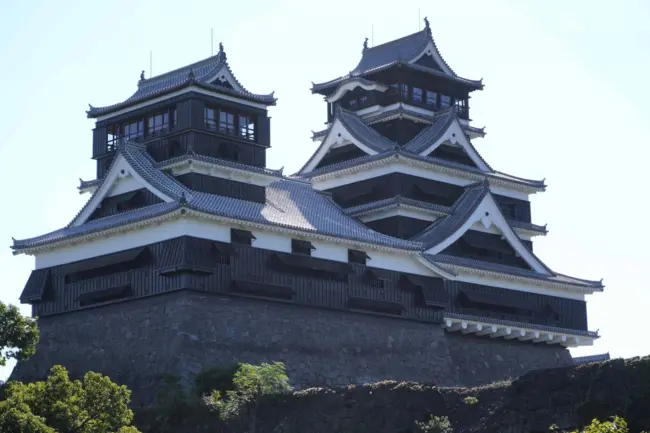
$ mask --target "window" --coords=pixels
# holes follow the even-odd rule
[[[237,229],[231,229],[231,243],[252,246],[252,241],[256,239],[250,231],[241,230]]]
[[[368,258],[367,254],[363,251],[355,250],[350,250],[352,249],[348,250],[348,262],[350,263],[354,263],[366,265]]]
[[[440,108],[442,109],[450,107],[451,103],[451,99],[450,96],[441,94],[440,97]]]
[[[120,125],[112,125],[107,128],[107,151],[114,151],[117,147],[119,140],[121,136],[120,129]]]
[[[400,93],[403,99],[408,99],[409,90],[408,85],[404,84],[400,84]]]
[[[437,93],[432,91],[427,90],[426,93],[426,104],[434,108],[434,110],[437,106]]]
[[[156,113],[148,117],[148,135],[154,135],[161,132],[169,131],[170,125],[170,115],[169,110],[165,112]]]
[[[390,93],[395,94],[399,93],[398,92],[399,86],[397,83],[394,83],[390,85]]]
[[[235,115],[224,111],[219,111],[219,132],[224,134],[231,135],[235,135]]]
[[[216,130],[217,128],[217,121],[218,113],[216,109],[215,108],[205,107],[204,112],[205,128],[209,130]]]
[[[311,256],[312,251],[315,249],[311,243],[312,242],[293,239],[291,244],[292,248],[292,253],[297,254],[307,255]]]
[[[131,140],[137,139],[143,137],[144,137],[144,120],[137,120],[125,124],[123,132],[126,139]]]
[[[463,99],[459,100],[456,100],[455,105],[455,109],[457,113],[462,114],[467,114],[467,101]]]
[[[423,89],[421,88],[413,87],[412,90],[412,100],[415,102],[422,102],[423,100]]]
[[[255,141],[255,120],[253,116],[239,115],[239,129],[241,137],[251,141]]]

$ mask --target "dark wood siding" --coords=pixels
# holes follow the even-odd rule
[[[341,162],[351,160],[356,158],[361,157],[366,155],[366,153],[356,146],[351,144],[337,148],[333,149],[328,152],[318,164],[315,168],[319,168],[324,167]]]
[[[376,123],[372,125],[375,130],[387,138],[401,145],[405,144],[411,140],[424,129],[427,125],[423,123],[415,122],[409,119],[394,119],[388,121]]]
[[[472,167],[477,168],[476,164],[472,160],[467,153],[463,148],[444,144],[439,146],[430,153],[429,156],[447,161],[465,165]]]
[[[92,220],[144,207],[162,202],[162,200],[146,189],[140,189],[134,191],[105,198],[91,215],[88,220]]]
[[[277,265],[279,258],[281,263],[291,263],[293,255],[260,249],[244,245],[223,243],[189,237],[182,237],[146,246],[145,256],[138,255],[138,266],[127,260],[122,268],[112,260],[113,273],[98,272],[83,280],[71,279],[66,283],[66,275],[83,268],[84,261],[50,268],[50,296],[33,302],[33,313],[40,317],[81,309],[82,296],[94,292],[116,290],[128,286],[128,291],[118,291],[125,297],[106,302],[116,302],[184,289],[228,294],[236,296],[276,297],[243,293],[233,289],[233,281],[283,288],[284,302],[333,309],[348,310],[350,298],[367,299],[366,306],[383,310],[381,300],[404,308],[398,316],[405,319],[437,323],[441,322],[444,309],[459,313],[575,329],[586,330],[586,303],[580,301],[451,281],[373,268],[360,264],[347,264],[309,257],[301,261],[302,269]],[[482,302],[467,303],[463,298],[476,293],[484,295]],[[318,264],[318,272],[309,271],[311,264]],[[486,303],[485,296],[494,298]]]
[[[186,154],[191,150],[197,154],[217,158],[230,160],[257,167],[266,167],[266,148],[235,138],[207,132],[191,130],[183,133],[173,135],[155,140],[147,141],[147,147],[148,151],[156,161],[162,161]]]
[[[468,230],[465,234],[445,249],[442,254],[464,257],[482,261],[529,269],[531,268],[522,258],[518,257],[515,251],[506,240],[502,239],[500,235]]]
[[[423,220],[401,216],[395,216],[365,223],[370,228],[381,233],[404,239],[408,239],[416,235],[429,226],[432,222]]]
[[[528,223],[531,223],[531,207],[529,201],[494,194],[494,197],[505,218]]]
[[[400,173],[390,174],[330,189],[335,201],[343,207],[349,207],[394,197],[398,195],[440,205],[452,206],[464,191],[463,187]]]
[[[265,187],[236,181],[232,180],[214,177],[197,173],[190,173],[178,176],[175,178],[184,185],[193,190],[230,197],[236,198],[253,202],[261,203],[265,203]]]

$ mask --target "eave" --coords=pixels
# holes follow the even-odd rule
[[[588,346],[593,345],[594,340],[600,338],[596,332],[584,331],[526,323],[500,320],[483,317],[444,312],[443,317],[443,327],[449,332],[455,332],[459,331],[464,334],[494,338],[501,338],[508,340],[528,341],[534,343],[544,343],[550,345],[559,345],[567,347]]]
[[[357,158],[359,161],[352,160],[346,165],[340,168],[332,166],[306,173],[304,177],[314,181],[336,178],[361,171],[368,168],[392,164],[396,161],[402,161],[409,165],[421,167],[467,179],[471,181],[481,181],[487,178],[492,186],[498,186],[531,194],[545,191],[546,185],[541,181],[530,181],[512,176],[505,178],[500,172],[490,173],[484,173],[478,170],[434,158],[419,157],[415,155],[408,155],[398,151]]]

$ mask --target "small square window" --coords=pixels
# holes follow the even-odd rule
[[[252,246],[252,241],[256,239],[254,235],[250,231],[235,229],[231,229],[231,243]]]
[[[442,108],[442,109],[450,107],[451,103],[451,99],[450,96],[441,94],[440,97],[440,108]]]
[[[292,239],[292,253],[297,254],[307,255],[311,256],[312,251],[315,249],[311,243],[312,242]]]
[[[367,255],[364,251],[354,250],[349,249],[348,252],[348,262],[350,263],[354,263],[366,265],[367,261],[369,257]]]

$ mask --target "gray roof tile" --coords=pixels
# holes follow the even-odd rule
[[[269,105],[275,104],[276,100],[272,94],[265,95],[255,94],[248,91],[237,81],[227,62],[225,53],[222,51],[216,55],[200,61],[163,74],[139,81],[137,91],[123,102],[103,107],[95,107],[91,105],[88,111],[88,117],[95,117],[130,105],[192,84],[222,93],[229,94]],[[239,91],[222,86],[212,84],[208,82],[222,68],[227,68],[239,87],[244,90]]]
[[[609,352],[604,354],[600,354],[592,355],[577,357],[573,357],[573,365],[581,365],[589,363],[598,362],[602,362],[610,360],[610,356]]]
[[[357,66],[347,75],[323,83],[313,84],[311,92],[318,92],[337,85],[351,77],[362,76],[383,70],[398,64],[417,69],[467,84],[476,89],[482,88],[481,81],[470,80],[458,77],[441,56],[432,38],[430,29],[427,25],[422,31],[373,47],[364,46],[361,59]],[[408,63],[414,61],[424,50],[429,42],[433,42],[436,51],[442,61],[443,65],[438,65],[438,69]],[[443,73],[444,67],[448,69],[452,74]]]
[[[483,182],[471,185],[467,187],[461,196],[452,207],[451,212],[447,217],[434,221],[429,227],[415,237],[414,240],[422,242],[425,250],[430,248],[436,245],[455,233],[469,219],[480,204],[490,191],[489,183],[485,179]]]

